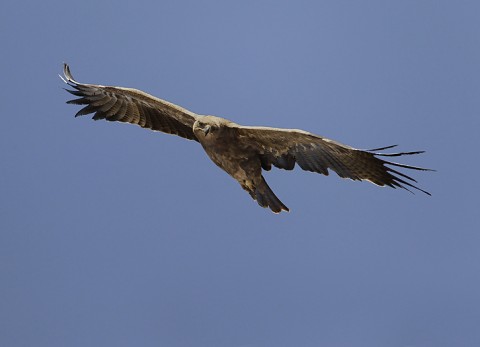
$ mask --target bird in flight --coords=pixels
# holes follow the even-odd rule
[[[94,113],[93,120],[102,119],[139,125],[143,128],[175,135],[199,142],[212,161],[236,180],[259,205],[276,213],[289,210],[273,192],[266,182],[262,174],[262,170],[270,171],[272,166],[291,171],[297,163],[303,170],[328,175],[330,169],[343,178],[368,181],[379,186],[388,186],[393,188],[414,189],[430,195],[428,192],[414,185],[415,180],[397,169],[428,171],[433,170],[388,161],[381,158],[397,157],[422,153],[424,151],[389,153],[381,152],[396,146],[390,146],[368,150],[360,150],[303,130],[253,126],[243,126],[221,117],[197,114],[167,101],[155,97],[137,89],[79,83],[73,78],[68,65],[64,64],[64,77],[60,76],[72,89],[65,89],[79,98],[66,102],[70,104],[87,105],[76,113],[75,117]]]

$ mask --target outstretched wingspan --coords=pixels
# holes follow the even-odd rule
[[[164,100],[155,97],[139,90],[128,88],[79,83],[73,77],[67,64],[64,64],[64,81],[75,90],[65,89],[70,93],[81,98],[68,101],[67,103],[72,104],[87,105],[74,116],[86,115],[94,113],[93,120],[105,119],[109,121],[115,121],[136,124],[141,127],[176,135],[192,140],[198,141],[192,130],[193,125],[198,116],[194,113],[188,110]]]
[[[379,157],[391,157],[418,154],[423,152],[378,153],[377,151],[388,149],[396,146],[392,146],[371,150],[360,150],[340,143],[305,131],[294,129],[283,129],[264,127],[253,127],[239,126],[238,131],[239,137],[244,138],[242,142],[259,154],[263,170],[270,170],[272,166],[291,171],[297,163],[303,170],[329,175],[329,169],[337,173],[340,177],[355,180],[366,180],[380,186],[387,186],[406,189],[410,187],[430,195],[428,192],[416,186],[412,182],[417,183],[413,178],[390,167],[391,166],[415,170],[428,171],[433,170],[383,160]]]
[[[428,171],[433,170],[391,162],[381,158],[418,154],[423,151],[410,152],[386,153],[380,152],[396,146],[385,147],[372,150],[360,150],[302,130],[264,127],[242,126],[220,117],[199,115],[167,101],[155,97],[136,89],[80,83],[75,81],[67,64],[64,64],[64,81],[75,90],[66,90],[79,98],[66,102],[72,104],[87,105],[76,114],[76,116],[94,113],[93,120],[103,119],[136,124],[144,128],[177,135],[200,143],[212,161],[236,180],[260,206],[269,208],[276,213],[288,210],[267,184],[262,174],[262,169],[269,171],[273,166],[291,171],[297,163],[302,169],[327,175],[331,169],[341,177],[356,180],[366,180],[380,186],[388,186],[394,188],[415,189],[429,195],[431,194],[414,185],[416,180],[394,168]]]

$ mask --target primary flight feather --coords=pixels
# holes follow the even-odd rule
[[[423,151],[391,153],[381,153],[380,151],[394,147],[390,146],[371,150],[359,150],[332,140],[302,130],[247,126],[242,126],[221,117],[199,115],[181,107],[136,89],[80,83],[73,78],[68,65],[64,64],[64,80],[73,90],[65,89],[79,98],[66,102],[70,104],[87,105],[74,116],[79,116],[94,113],[93,120],[103,119],[136,124],[144,128],[176,135],[199,142],[213,162],[239,182],[241,186],[260,206],[269,208],[276,213],[289,210],[276,196],[266,182],[262,174],[262,169],[269,171],[273,166],[291,171],[297,163],[303,170],[329,175],[329,170],[336,172],[340,177],[355,180],[366,180],[380,186],[408,189],[412,188],[430,194],[414,185],[415,180],[394,168],[429,171],[428,169],[391,162],[380,157],[393,157],[423,153]]]

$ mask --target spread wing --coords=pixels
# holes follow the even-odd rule
[[[377,153],[396,146],[392,146],[370,150],[360,150],[301,130],[291,129],[280,129],[264,127],[249,127],[239,126],[238,133],[241,142],[246,146],[256,151],[260,157],[262,168],[269,171],[272,166],[283,169],[292,170],[296,163],[304,170],[329,175],[329,169],[337,173],[340,177],[355,180],[366,180],[380,186],[387,186],[406,189],[413,188],[430,195],[431,194],[415,186],[416,180],[392,168],[393,167],[425,171],[433,171],[428,169],[391,162],[381,159],[381,157],[393,157],[423,153],[422,151],[393,153]]]
[[[138,125],[144,128],[176,135],[192,140],[198,141],[192,129],[194,123],[197,118],[196,114],[181,107],[150,95],[139,90],[127,88],[78,83],[73,77],[67,64],[64,64],[64,78],[62,78],[73,90],[65,89],[72,94],[81,98],[66,102],[70,104],[87,105],[76,113],[75,117],[94,113],[93,120],[105,119],[109,121],[115,121],[129,123]]]

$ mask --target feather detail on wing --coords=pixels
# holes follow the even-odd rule
[[[68,92],[80,98],[66,102],[70,104],[87,105],[74,116],[79,116],[94,113],[93,120],[105,119],[109,121],[115,121],[129,123],[138,125],[144,128],[176,135],[192,140],[198,141],[192,129],[194,123],[197,118],[196,114],[181,107],[161,99],[157,98],[139,90],[127,88],[78,83],[73,77],[67,64],[64,64],[64,78],[60,76],[73,90],[66,89]]]
[[[423,151],[391,153],[379,153],[379,151],[395,147],[391,146],[369,150],[359,150],[332,140],[297,129],[280,129],[264,127],[249,127],[239,126],[238,135],[243,144],[255,150],[259,155],[263,169],[270,170],[272,166],[291,171],[297,163],[303,170],[329,175],[329,169],[337,173],[340,177],[355,180],[366,180],[380,186],[389,186],[393,188],[402,188],[409,191],[413,188],[430,195],[427,191],[415,186],[416,180],[411,177],[392,168],[391,166],[408,169],[426,171],[434,170],[401,164],[384,160],[380,157],[393,157],[423,153]]]

